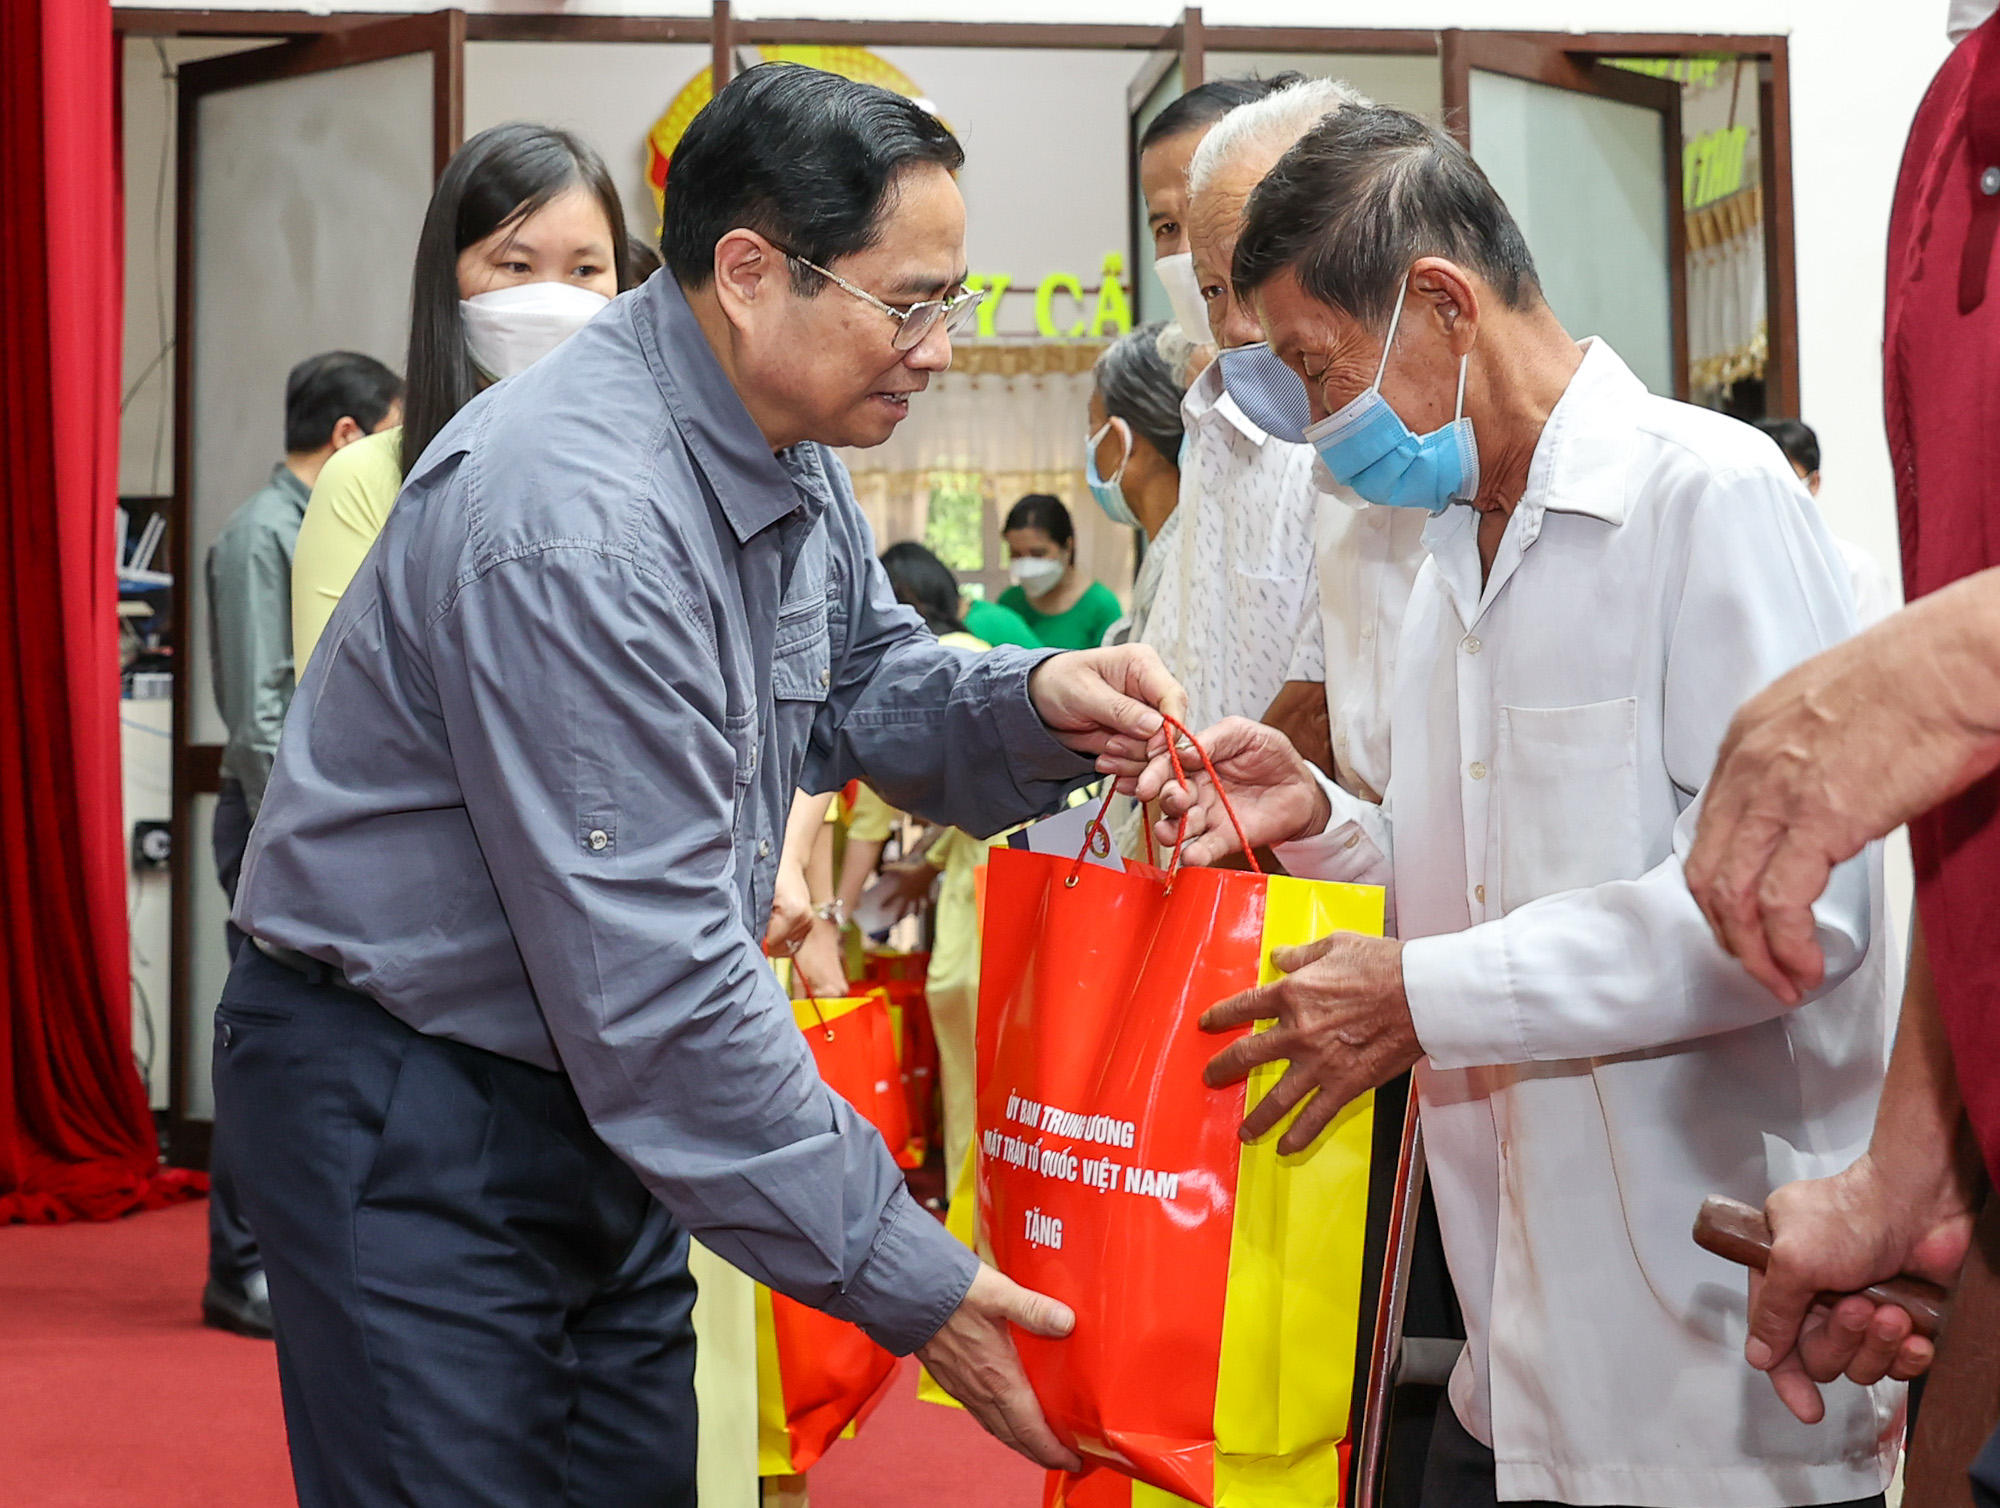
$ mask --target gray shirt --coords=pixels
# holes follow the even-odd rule
[[[911,1200],[881,1137],[823,1085],[761,948],[791,791],[825,791],[864,774],[892,804],[983,834],[1055,807],[1091,767],[1052,738],[1026,696],[1037,652],[942,648],[892,596],[841,465],[816,443],[774,456],[720,369],[675,281],[659,273],[534,367],[469,404],[428,448],[307,665],[245,864],[235,920],[251,934],[325,961],[413,1028],[567,1073],[599,1134],[706,1245],[774,1288],[854,1322],[897,1352],[922,1344],[957,1305],[976,1268],[972,1255]]]
[[[270,775],[274,752],[294,691],[291,603],[292,562],[310,490],[283,461],[275,465],[269,482],[235,511],[211,546],[206,563],[212,686],[218,712],[229,734],[221,759],[221,774],[242,784],[250,813],[257,813]]]

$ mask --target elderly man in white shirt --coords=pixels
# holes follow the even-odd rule
[[[1323,768],[1331,764],[1315,550],[1319,498],[1312,479],[1312,451],[1302,443],[1274,438],[1236,399],[1238,379],[1257,379],[1256,354],[1266,351],[1254,319],[1231,315],[1227,275],[1244,198],[1271,163],[1318,117],[1362,97],[1332,80],[1306,80],[1231,110],[1207,129],[1190,162],[1186,226],[1196,279],[1207,302],[1208,327],[1223,351],[1192,383],[1182,403],[1186,437],[1179,504],[1153,544],[1147,570],[1158,582],[1136,638],[1155,648],[1187,690],[1191,716],[1203,723],[1231,714],[1249,715],[1282,728],[1303,753]],[[1244,133],[1232,128],[1238,117],[1288,99],[1297,124],[1274,145],[1265,144],[1266,129]],[[1301,113],[1302,92],[1312,98]]]
[[[1688,1239],[1694,1211],[1711,1191],[1758,1203],[1778,1184],[1845,1166],[1865,1146],[1882,1077],[1885,1009],[1879,854],[1843,864],[1816,909],[1827,979],[1807,1001],[1787,1010],[1720,951],[1680,872],[1720,738],[1744,697],[1852,630],[1853,609],[1838,552],[1774,449],[1734,420],[1651,396],[1606,344],[1571,340],[1542,299],[1523,237],[1482,173],[1442,131],[1400,111],[1355,109],[1332,116],[1287,154],[1250,199],[1233,281],[1311,395],[1311,438],[1330,474],[1376,504],[1434,512],[1402,630],[1390,710],[1393,755],[1379,807],[1318,776],[1266,728],[1232,719],[1203,738],[1252,844],[1273,843],[1292,873],[1391,886],[1398,938],[1335,934],[1279,960],[1289,977],[1210,1009],[1210,1031],[1277,1019],[1220,1051],[1207,1073],[1220,1086],[1271,1060],[1290,1067],[1244,1122],[1245,1136],[1267,1135],[1296,1110],[1279,1148],[1306,1146],[1352,1096],[1414,1065],[1440,1222],[1470,1337],[1430,1448],[1424,1508],[1517,1502],[1707,1508],[1879,1503],[1900,1433],[1901,1385],[1833,1384],[1823,1427],[1802,1426],[1740,1359],[1746,1329],[1741,1275]],[[1222,858],[1236,842],[1205,777],[1186,793],[1156,760],[1139,789],[1188,819],[1187,862]]]
[[[1230,271],[1245,203],[1259,182],[1290,147],[1328,115],[1369,101],[1340,80],[1313,78],[1298,81],[1230,112],[1209,131],[1190,161],[1188,226],[1198,287],[1206,302],[1210,327],[1226,352],[1219,364],[1228,402],[1267,436],[1266,449],[1289,456],[1316,493],[1313,548],[1319,634],[1305,628],[1300,644],[1319,651],[1327,703],[1332,773],[1339,784],[1366,800],[1378,801],[1387,770],[1388,738],[1386,704],[1400,622],[1417,571],[1423,560],[1423,515],[1407,510],[1372,506],[1316,468],[1300,431],[1306,419],[1306,398],[1298,380],[1271,351],[1254,311],[1231,294]],[[1273,514],[1288,529],[1288,547],[1301,545],[1290,509]]]

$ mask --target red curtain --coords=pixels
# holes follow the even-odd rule
[[[0,594],[0,1056],[0,1223],[108,1217],[196,1192],[200,1179],[161,1168],[145,1090],[132,1060],[122,835],[115,566],[112,555],[118,447],[122,242],[114,121],[114,59],[109,0],[0,0],[0,479],[0,542],[9,584]]]

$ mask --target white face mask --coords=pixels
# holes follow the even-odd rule
[[[1174,319],[1189,339],[1198,344],[1212,344],[1213,339],[1191,251],[1155,259],[1155,272],[1167,295]]]
[[[564,282],[536,281],[493,290],[461,302],[467,345],[474,364],[488,377],[497,380],[521,373],[583,327],[611,301],[602,294]]]
[[[1068,567],[1063,560],[1024,556],[1013,559],[1009,566],[1009,574],[1012,581],[1019,586],[1030,599],[1045,596],[1056,587]]]
[[[1955,45],[1990,18],[2000,6],[2000,0],[1951,0],[1948,13],[1947,32],[1950,41]]]

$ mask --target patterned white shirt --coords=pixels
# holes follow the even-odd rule
[[[1222,391],[1220,362],[1209,364],[1182,401],[1187,440],[1182,458],[1179,504],[1152,548],[1159,561],[1156,589],[1135,639],[1155,648],[1189,695],[1189,727],[1198,730],[1225,716],[1261,717],[1287,680],[1321,682],[1325,676],[1314,549],[1318,495],[1311,477],[1311,447],[1277,441],[1252,423]]]

